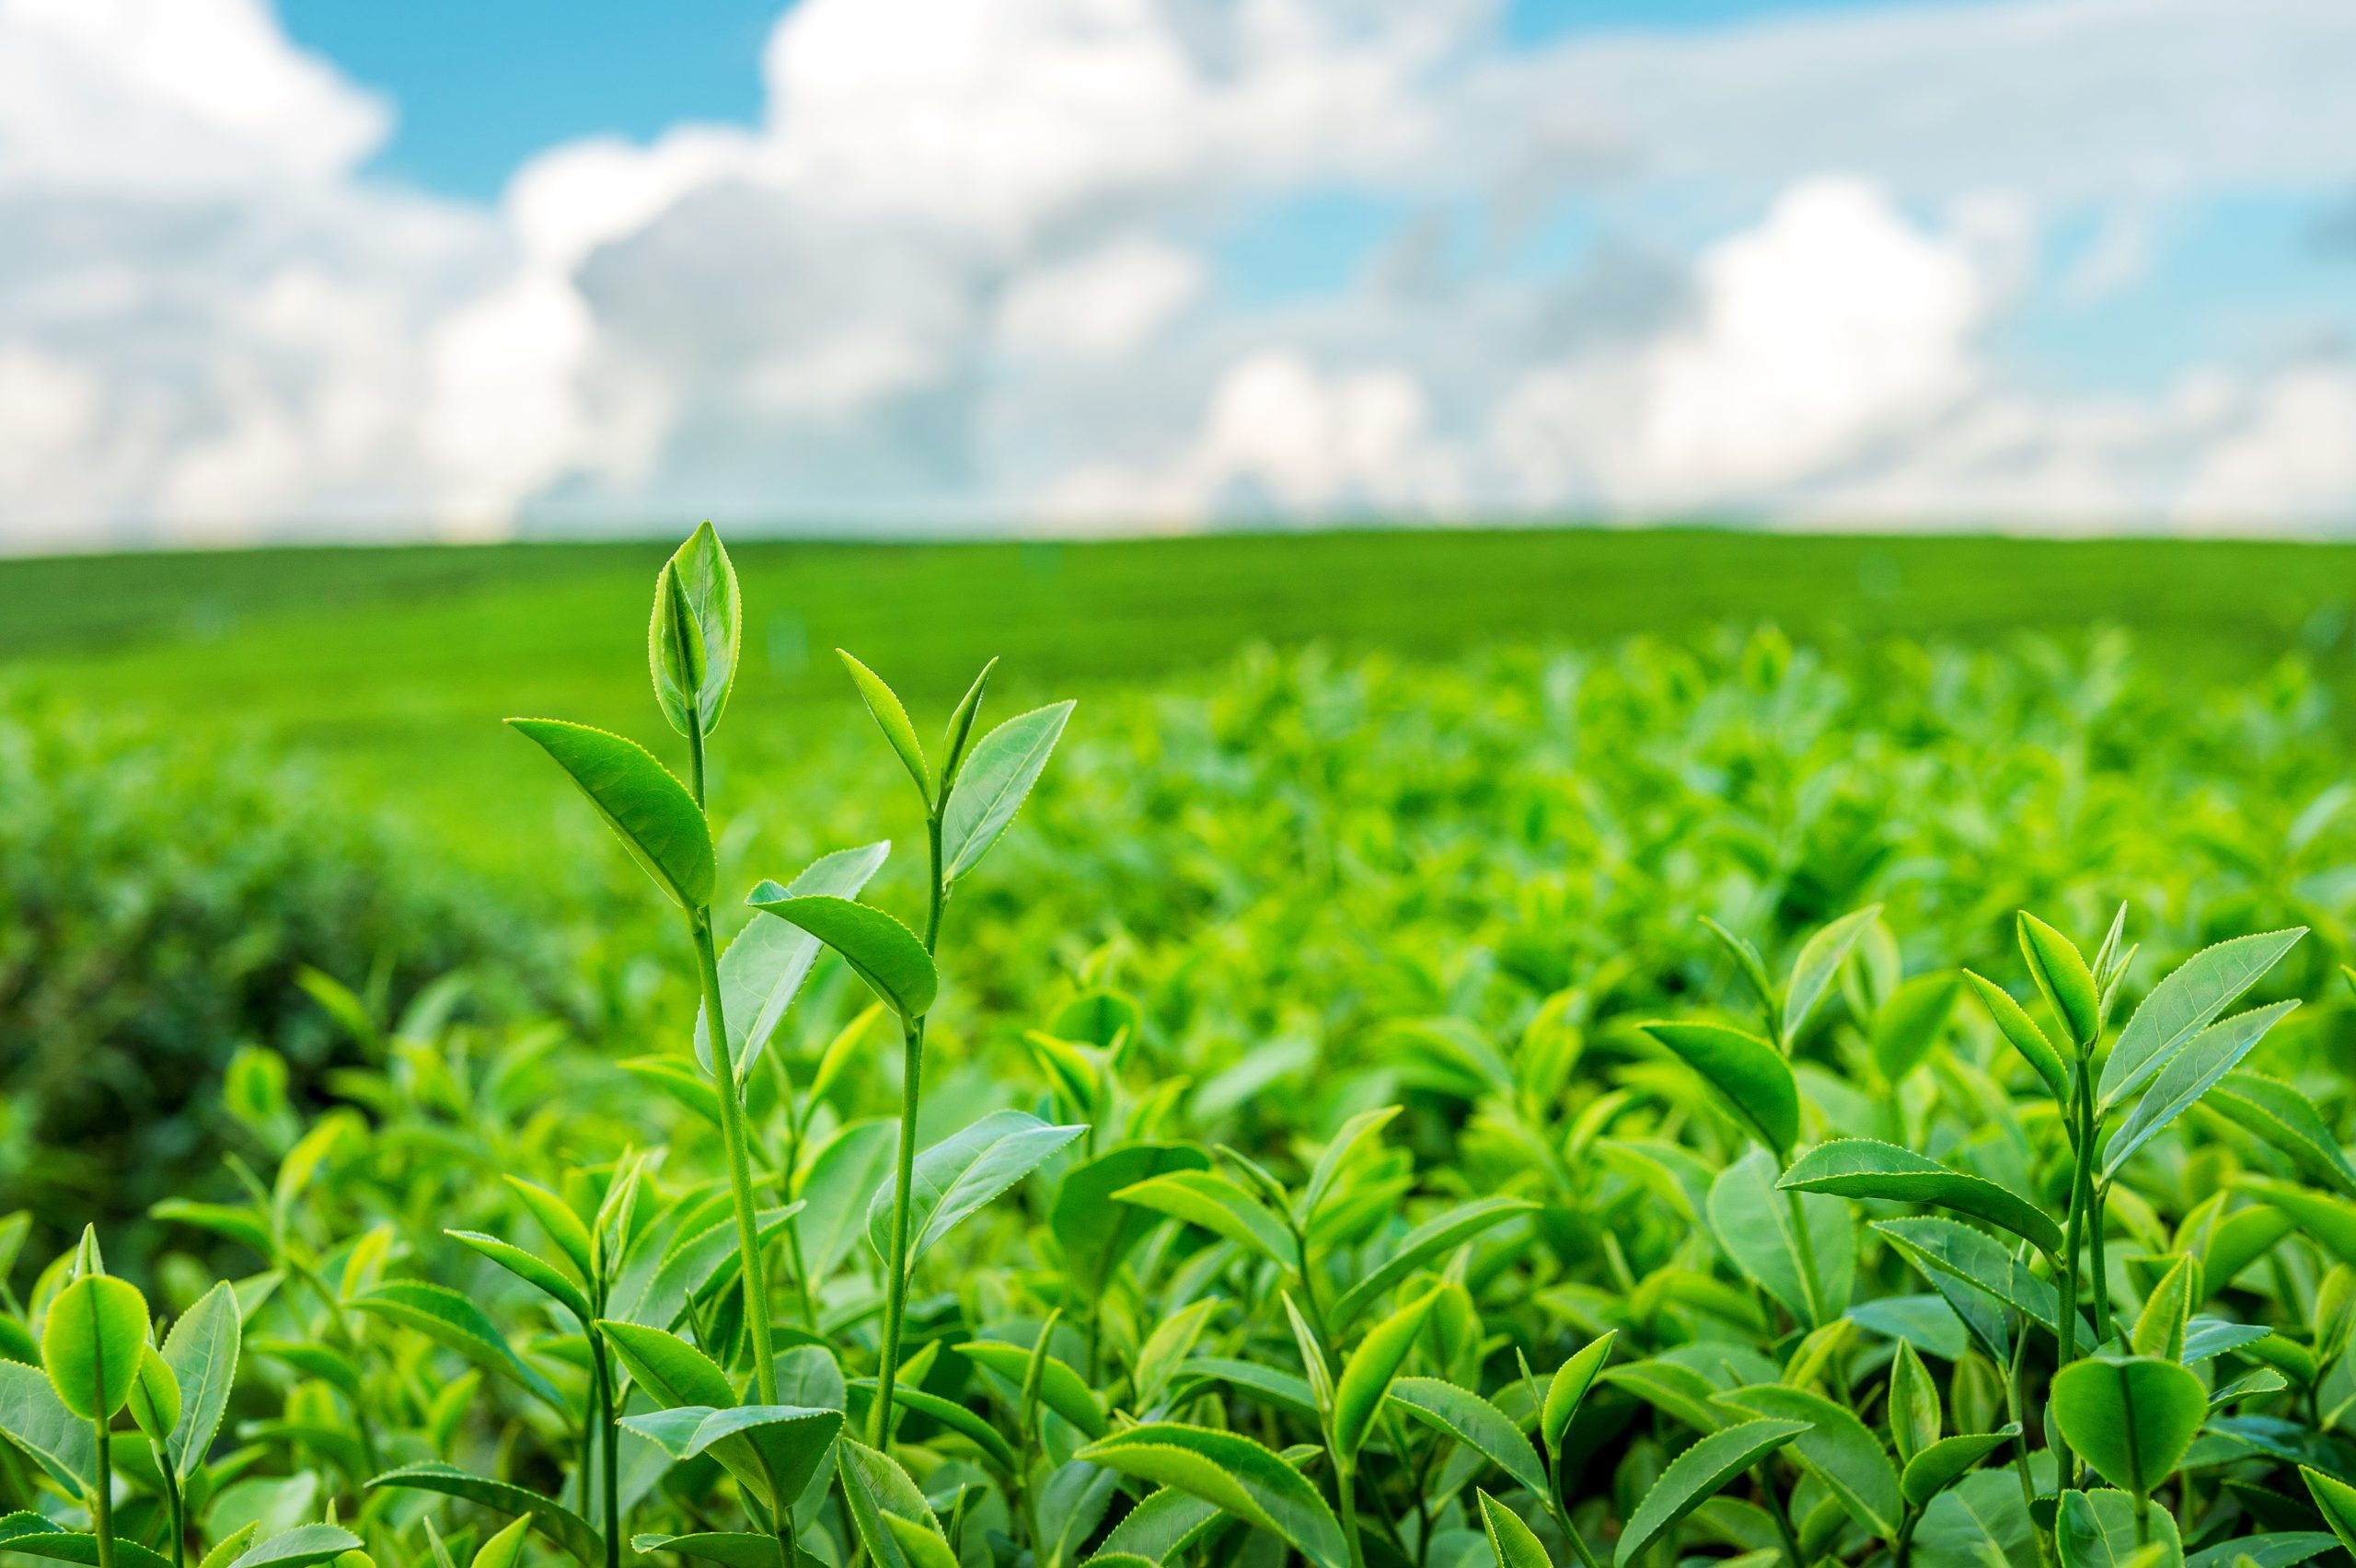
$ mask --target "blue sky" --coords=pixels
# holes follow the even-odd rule
[[[346,0],[117,0],[0,14],[0,206],[18,240],[0,270],[0,548],[277,536],[359,537],[644,529],[706,513],[786,531],[1111,529],[1388,517],[1720,515],[1783,525],[2335,532],[2356,528],[2356,7],[2321,0],[900,0],[351,4]]]

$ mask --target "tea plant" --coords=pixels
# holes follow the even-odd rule
[[[707,526],[658,575],[648,647],[656,704],[683,745],[684,778],[624,737],[552,719],[512,721],[556,762],[664,896],[658,963],[688,981],[644,1055],[606,1063],[548,1028],[468,1021],[422,1003],[394,1020],[317,981],[367,1058],[307,1106],[271,1053],[239,1054],[224,1086],[233,1191],[158,1205],[157,1220],[253,1273],[220,1283],[183,1252],[156,1262],[151,1293],[107,1274],[93,1234],[0,1303],[1,1551],[109,1567],[295,1568],[692,1561],[739,1568],[1309,1563],[1314,1568],[1662,1568],[1711,1557],[1758,1568],[2279,1568],[2355,1547],[2356,1174],[2339,1139],[2349,1095],[2330,1058],[2347,1014],[2311,952],[2339,943],[2331,885],[2311,873],[2282,896],[2335,921],[2188,942],[2199,914],[2167,906],[2142,951],[2132,899],[2087,952],[2054,921],[2006,911],[2010,964],[1991,964],[1967,822],[1946,824],[1941,873],[1856,850],[1806,772],[1858,778],[1813,740],[1805,663],[1768,638],[1692,709],[1685,757],[1625,757],[1692,841],[1719,843],[1775,901],[1712,898],[1699,924],[1599,902],[1551,948],[1543,897],[1465,952],[1445,947],[1486,870],[1394,797],[1351,805],[1352,714],[1311,724],[1275,696],[1236,706],[1234,768],[1160,739],[1220,809],[1190,817],[1196,877],[1266,856],[1312,890],[1271,910],[1200,900],[1191,932],[1048,929],[1028,909],[1035,880],[1081,877],[1037,846],[976,874],[1042,779],[1073,711],[1061,702],[985,727],[986,667],[930,747],[890,686],[846,654],[850,686],[915,791],[926,843],[908,920],[862,900],[890,847],[840,849],[730,905],[708,752],[744,651],[729,558]],[[1710,874],[1588,824],[1585,874],[1687,903]],[[1473,846],[1527,881],[1559,847],[1525,814]],[[1021,965],[1066,976],[1025,1027],[994,1028]],[[1238,996],[1281,975],[1348,987],[1305,1057],[1312,996]],[[1888,897],[1790,916],[1834,870]],[[1123,778],[1076,798],[1161,811],[1150,778]],[[1279,754],[1299,773],[1264,800],[1237,783]],[[1465,788],[1522,766],[1476,748]],[[1558,800],[1553,777],[1514,784],[1519,808]],[[1384,867],[1373,905],[1345,862]]]

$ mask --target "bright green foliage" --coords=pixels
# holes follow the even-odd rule
[[[147,1306],[140,1292],[127,1282],[101,1275],[85,1276],[67,1286],[50,1302],[40,1346],[43,1364],[59,1400],[75,1414],[87,1420],[107,1420],[121,1410],[131,1394],[140,1367],[147,1325]]]
[[[1719,654],[1504,655],[1447,673],[1269,655],[1169,699],[984,713],[1022,665],[921,678],[922,649],[873,638],[913,704],[856,665],[828,728],[741,723],[710,750],[720,703],[756,701],[770,606],[738,606],[724,553],[701,531],[658,579],[648,658],[671,755],[560,724],[540,734],[681,909],[647,897],[618,855],[565,854],[582,956],[565,1019],[526,1025],[456,999],[423,1011],[320,975],[305,991],[351,1052],[307,1079],[255,1051],[223,1090],[220,1171],[106,1246],[148,1289],[122,1412],[80,1417],[52,1385],[100,1251],[0,1217],[0,1533],[17,1554],[91,1563],[442,1568],[695,1562],[732,1568],[1206,1567],[1290,1558],[1323,1568],[1741,1562],[1745,1568],[2292,1568],[2343,1526],[2356,1229],[2336,963],[2353,923],[2333,868],[2356,847],[2356,813],[2296,679],[2224,719],[2139,690],[2117,667],[1897,657],[1868,684],[1768,632]]]

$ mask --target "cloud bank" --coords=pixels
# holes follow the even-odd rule
[[[640,528],[699,516],[803,530],[1185,527],[1227,520],[1710,514],[1831,525],[2356,529],[2356,364],[2326,336],[2190,359],[2122,390],[2024,374],[2005,342],[2039,290],[2098,299],[2150,268],[2155,215],[2240,192],[2311,194],[2324,212],[2356,181],[2356,11],[2340,0],[2024,0],[1846,11],[1703,31],[1505,48],[1492,6],[1454,0],[802,0],[770,36],[763,123],[555,146],[520,168],[494,210],[392,189],[363,172],[397,113],[283,37],[261,0],[0,0],[0,547]],[[1379,213],[1380,242],[1311,287],[1269,288],[1233,256],[1235,236],[1333,200]],[[2091,215],[2099,236],[2056,283],[2057,234]]]

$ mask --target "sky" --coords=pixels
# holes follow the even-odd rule
[[[669,532],[704,516],[736,530],[829,534],[1099,533],[1353,522],[1716,519],[1779,526],[2356,536],[2356,6],[2344,0],[725,0],[659,7],[602,0],[0,0],[0,549]]]

